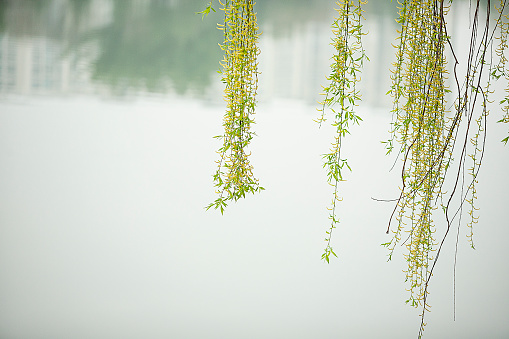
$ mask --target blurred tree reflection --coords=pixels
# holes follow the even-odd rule
[[[0,0],[0,33],[5,31],[6,26],[5,21],[5,14],[6,4],[7,0]]]
[[[170,85],[181,95],[190,87],[200,93],[211,84],[211,75],[217,68],[221,54],[217,44],[220,40],[221,33],[215,29],[215,23],[210,21],[202,22],[200,17],[195,15],[196,1],[186,1],[177,6],[171,6],[170,2],[154,0],[142,3],[129,0],[115,0],[113,4],[113,19],[109,24],[86,34],[82,42],[93,40],[99,44],[99,54],[92,64],[92,79],[109,84],[115,91],[124,88],[144,88],[151,92],[166,91]]]
[[[219,67],[221,51],[217,44],[222,41],[222,34],[216,27],[216,23],[222,21],[222,12],[213,13],[203,21],[196,13],[204,8],[206,0],[104,0],[100,1],[80,0],[0,0],[0,31],[8,33],[11,37],[34,36],[46,37],[62,42],[66,56],[82,64],[88,64],[93,82],[104,84],[117,94],[138,90],[163,93],[173,89],[180,95],[190,90],[196,95],[200,95],[212,84],[212,78]],[[261,31],[268,30],[275,36],[288,35],[311,21],[329,22],[331,15],[330,0],[293,0],[290,6],[287,0],[258,0],[256,5]],[[372,6],[377,8],[367,9],[371,13],[389,12],[392,17],[394,8],[375,1]]]
[[[20,0],[16,1],[12,0],[0,0],[0,28],[2,32],[7,32],[15,36],[28,36],[47,35],[46,25],[44,25],[45,17],[47,13],[46,8],[50,1]]]

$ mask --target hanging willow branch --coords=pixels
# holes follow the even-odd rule
[[[390,218],[387,233],[391,231],[392,221],[396,223],[391,241],[383,245],[389,249],[389,261],[396,247],[406,232],[403,243],[407,250],[405,257],[408,263],[405,273],[409,294],[407,302],[413,306],[422,308],[419,334],[421,338],[425,326],[424,317],[430,306],[427,302],[429,282],[441,250],[455,218],[459,215],[460,221],[465,201],[467,203],[469,216],[467,236],[473,248],[472,227],[478,220],[475,208],[477,176],[483,159],[488,111],[487,107],[495,68],[489,54],[493,41],[494,29],[490,30],[490,0],[486,5],[486,19],[480,27],[480,1],[473,7],[471,34],[465,75],[461,77],[457,71],[458,60],[447,32],[445,17],[450,7],[442,1],[409,0],[401,3],[399,9],[400,34],[392,78],[393,84],[390,92],[394,99],[393,118],[391,138],[387,143],[388,154],[393,150],[395,142],[399,143],[402,161],[400,194]],[[445,52],[447,45],[452,52],[454,65],[453,70],[456,98],[452,116],[448,118],[445,97],[450,90],[444,85],[447,74]],[[445,220],[445,228],[440,230],[443,234],[440,239],[436,238],[437,225],[434,219],[436,211],[442,212]],[[503,32],[508,28],[503,28],[501,41],[496,53],[504,64],[503,51],[507,48]],[[497,24],[499,25],[506,4],[501,0]],[[469,175],[470,179],[465,179],[465,172]],[[464,79],[460,86],[460,78]]]
[[[422,309],[419,339],[425,328],[424,316],[431,306],[427,302],[430,279],[453,222],[458,220],[458,236],[463,211],[468,210],[467,237],[473,249],[473,226],[477,223],[476,190],[477,178],[484,154],[489,99],[493,80],[504,79],[509,83],[509,67],[505,54],[509,32],[509,17],[504,13],[508,0],[499,0],[494,28],[490,27],[491,0],[484,1],[486,18],[482,18],[480,0],[471,0],[472,11],[469,49],[466,55],[466,72],[461,76],[457,70],[459,62],[448,32],[445,18],[450,8],[443,0],[401,0],[397,22],[401,25],[397,47],[397,57],[392,71],[393,121],[391,125],[391,138],[386,143],[388,155],[399,145],[399,155],[402,161],[400,193],[390,217],[387,233],[392,232],[392,239],[383,245],[388,248],[390,261],[398,243],[406,246],[405,258],[408,263],[405,273],[409,296],[406,302]],[[223,24],[218,26],[224,33],[222,71],[227,107],[223,123],[224,135],[216,137],[223,140],[223,146],[219,150],[218,168],[213,177],[219,197],[206,208],[214,207],[223,213],[228,201],[239,199],[263,189],[253,175],[247,148],[254,135],[251,129],[256,101],[259,49],[256,44],[259,36],[252,0],[224,0],[221,4],[225,15]],[[328,263],[331,255],[337,256],[331,246],[332,233],[338,224],[339,183],[344,180],[342,170],[351,168],[342,154],[342,142],[352,124],[357,124],[362,120],[355,112],[360,96],[357,86],[364,60],[368,60],[362,45],[362,6],[368,1],[338,0],[336,16],[332,25],[334,53],[331,69],[317,121],[321,125],[326,119],[326,111],[331,110],[336,134],[329,152],[323,155],[328,182],[334,188],[331,204],[328,208],[331,222],[326,234],[326,246],[321,258]],[[503,116],[499,122],[509,123],[509,86],[505,100],[501,101]],[[452,55],[451,90],[445,84],[449,74],[445,55],[447,49]],[[205,16],[214,10],[210,1],[205,11],[197,12]],[[454,104],[447,105],[446,95],[454,92]],[[434,222],[438,214],[442,214],[443,222]],[[497,47],[492,54],[495,39],[499,40]],[[507,143],[509,136],[502,140]]]
[[[361,6],[367,3],[366,1],[341,0],[336,2],[337,7],[337,14],[332,25],[333,38],[331,44],[335,47],[335,52],[331,66],[331,73],[327,78],[329,85],[323,89],[325,98],[321,103],[321,115],[316,121],[321,125],[325,120],[326,109],[330,109],[334,116],[333,126],[337,131],[329,152],[323,155],[324,166],[327,170],[327,179],[329,184],[334,187],[333,195],[330,207],[328,207],[331,223],[325,239],[326,245],[322,258],[328,263],[331,254],[337,257],[330,244],[332,233],[339,223],[338,212],[338,204],[341,200],[338,190],[339,181],[344,181],[342,171],[347,168],[350,170],[347,159],[343,158],[341,152],[342,140],[349,132],[350,124],[357,124],[362,120],[355,112],[355,107],[360,99],[360,95],[355,85],[360,81],[360,74],[364,59],[367,59],[362,44],[361,39],[363,34],[361,20],[363,19]]]
[[[224,52],[224,58],[222,62],[222,80],[225,85],[225,99],[227,107],[223,122],[224,135],[215,137],[223,140],[223,145],[218,151],[220,158],[217,162],[218,166],[217,171],[213,176],[219,197],[205,208],[220,209],[222,214],[229,201],[244,198],[246,193],[253,193],[263,190],[252,173],[253,167],[250,163],[247,148],[254,135],[251,129],[254,119],[258,78],[258,66],[257,57],[259,53],[257,42],[259,36],[256,15],[253,9],[255,2],[251,0],[224,0],[224,2],[219,1],[224,12],[224,24],[219,24],[219,29],[224,31],[224,41],[221,47]]]
[[[506,2],[505,0],[501,0],[499,5],[496,8],[499,14],[499,19],[497,20],[497,24],[500,28],[499,36],[496,37],[499,41],[496,51],[496,54],[499,59],[499,62],[492,73],[492,75],[496,80],[503,78],[507,82],[507,86],[505,90],[507,96],[502,100],[500,101],[504,115],[502,119],[497,122],[502,123],[509,123],[509,68],[508,61],[504,54],[508,47],[509,23],[509,14],[503,14]],[[509,136],[508,136],[501,140],[506,144],[509,140]]]

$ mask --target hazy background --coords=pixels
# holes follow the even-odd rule
[[[365,47],[371,61],[364,66],[362,88],[363,102],[358,111],[364,120],[345,141],[344,153],[353,169],[341,187],[344,200],[340,207],[341,224],[333,236],[333,246],[339,257],[327,265],[320,261],[328,222],[326,209],[333,192],[326,182],[320,154],[326,152],[332,139],[332,129],[315,124],[318,95],[329,68],[332,1],[258,0],[257,9],[261,35],[259,98],[252,152],[255,174],[267,191],[230,205],[224,215],[202,208],[215,199],[212,177],[220,143],[211,137],[222,133],[222,86],[218,75],[221,35],[214,25],[223,18],[216,12],[204,20],[193,12],[203,10],[206,0],[133,1],[81,0],[1,0],[0,5],[0,339],[87,338],[416,338],[420,311],[405,305],[403,246],[398,248],[394,261],[387,263],[386,250],[379,245],[390,240],[385,231],[393,205],[374,201],[370,198],[396,198],[399,170],[389,171],[395,158],[387,157],[380,141],[388,138],[391,100],[387,95],[395,34],[395,2],[375,0],[366,6]],[[479,177],[478,195],[481,218],[474,230],[477,251],[470,250],[463,228],[460,233],[456,282],[456,319],[453,323],[453,257],[455,233],[448,239],[430,286],[432,312],[427,314],[426,338],[507,338],[509,334],[508,195],[509,147],[499,142],[507,133],[507,125],[496,124],[502,113],[494,104],[489,124],[486,153]],[[468,2],[462,2],[459,10],[450,16],[450,34],[461,38],[468,26]],[[437,217],[438,235],[444,231],[444,221]]]

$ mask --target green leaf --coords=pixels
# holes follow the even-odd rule
[[[212,1],[210,1],[207,6],[204,10],[199,12],[195,12],[195,14],[201,14],[202,16],[202,21],[206,15],[207,17],[210,12],[211,11],[216,12],[216,11],[212,6]]]

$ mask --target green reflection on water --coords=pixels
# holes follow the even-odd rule
[[[164,93],[172,91],[182,94],[189,92],[200,97],[212,83],[222,57],[221,51],[217,44],[222,41],[221,31],[216,29],[216,23],[222,20],[221,10],[213,13],[203,20],[195,12],[200,11],[207,3],[203,0],[104,0],[100,1],[80,0],[0,0],[0,33],[14,39],[21,37],[42,37],[59,42],[63,51],[62,56],[72,58],[74,66],[79,63],[87,65],[88,75],[93,84],[104,84],[116,95],[142,91]],[[333,2],[329,0],[259,0],[256,5],[261,29],[275,37],[289,35],[298,27],[312,21],[329,24],[332,14]],[[379,1],[372,1],[366,8],[368,13],[394,16],[395,6]]]
[[[210,75],[217,67],[221,54],[217,44],[220,39],[220,34],[212,21],[203,21],[194,14],[196,2],[184,2],[179,6],[174,8],[163,2],[153,0],[140,14],[132,1],[115,0],[113,11],[113,22],[97,30],[88,33],[87,39],[94,39],[99,43],[100,54],[93,63],[92,79],[109,83],[114,89],[119,86],[144,87],[150,92],[166,91],[169,78],[177,93],[181,94],[191,87],[201,92],[210,84],[211,79]]]

